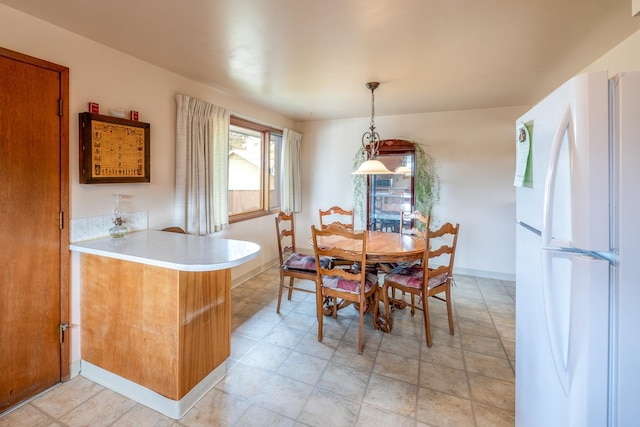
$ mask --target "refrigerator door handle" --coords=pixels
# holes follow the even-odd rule
[[[599,414],[593,417],[602,421],[592,425],[606,425],[602,412],[611,390],[608,380],[611,368],[609,360],[611,348],[609,339],[610,315],[610,264],[606,260],[579,253],[549,249],[542,249],[542,287],[545,325],[554,369],[559,383],[565,396],[583,396],[577,400],[583,402],[583,406],[578,409],[581,414]],[[578,421],[575,425],[587,425]]]
[[[566,131],[568,133],[569,147],[572,147],[575,143],[575,133],[572,115],[571,106],[567,105],[563,112],[559,123],[554,135],[554,138],[549,160],[545,183],[545,187],[543,195],[543,204],[542,243],[543,247],[569,247],[571,242],[554,242],[552,230],[553,228],[553,203],[555,194],[558,165],[562,146],[563,137]]]
[[[552,259],[557,254],[550,250],[542,249],[542,291],[544,310],[544,319],[551,353],[557,377],[562,387],[565,397],[569,395],[570,378],[568,366],[568,344],[571,326],[570,318],[563,321],[559,318],[560,316],[554,311],[553,306],[554,302],[551,296],[554,285],[552,277],[553,277]],[[565,303],[570,306],[571,295]],[[569,293],[571,292],[571,283],[567,284],[563,284],[569,287]],[[569,311],[568,306],[565,310]]]

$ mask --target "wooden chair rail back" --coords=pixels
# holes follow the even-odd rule
[[[183,234],[187,234],[185,230],[180,227],[174,226],[170,226],[172,227],[167,227],[163,229],[162,230],[162,231],[178,233]]]
[[[347,229],[352,230],[354,229],[354,211],[345,209],[339,206],[333,206],[326,210],[319,209],[319,223],[321,228],[323,229],[331,225],[336,223],[344,225]]]
[[[317,229],[314,225],[311,226],[314,251],[317,260],[321,256],[326,256],[336,259],[345,260],[360,266],[366,265],[366,232],[363,231],[355,232],[349,230],[342,224],[331,224],[324,229]],[[318,267],[318,281],[322,275],[341,277],[350,280],[358,281],[364,283],[365,269],[361,268],[352,268],[346,269],[339,265],[333,263],[326,268]],[[339,237],[344,245],[345,239],[349,241],[349,250],[334,246],[318,244],[318,237]],[[361,290],[364,292],[364,285]]]
[[[425,248],[421,265],[422,275],[421,285],[417,287],[415,283],[408,285],[401,277],[395,277],[393,271],[386,277],[383,286],[383,293],[386,319],[390,322],[390,313],[392,304],[402,309],[407,305],[411,307],[411,315],[417,310],[422,310],[427,347],[431,347],[432,343],[429,315],[429,298],[433,297],[445,302],[446,305],[450,336],[454,334],[454,327],[451,296],[452,273],[459,228],[459,224],[446,223],[437,230],[431,231],[427,226],[425,236]],[[403,298],[398,302],[395,298],[395,289],[411,294],[411,299],[408,303]],[[409,272],[399,272],[400,276],[418,277]],[[440,245],[435,249],[431,248],[432,244]],[[434,259],[439,265],[434,265]],[[389,290],[393,294],[389,297]],[[416,302],[416,297],[420,297]]]
[[[275,218],[275,223],[277,236],[278,250],[281,265],[283,263],[285,258],[296,251],[295,238],[295,228],[293,213],[287,214],[281,210]]]
[[[287,293],[287,299],[291,300],[293,290],[311,293],[316,293],[316,288],[303,287],[298,286],[294,283],[294,279],[299,279],[311,281],[315,281],[316,277],[316,273],[315,269],[305,269],[291,268],[288,264],[292,256],[297,260],[300,255],[296,253],[295,236],[295,230],[294,213],[288,214],[281,211],[275,216],[275,222],[277,238],[279,262],[279,288],[276,312],[280,314],[280,308],[283,293],[286,287]],[[288,284],[285,284],[285,278],[288,278]]]
[[[402,234],[406,234],[413,235],[419,237],[424,237],[424,233],[428,229],[430,221],[430,216],[423,216],[421,212],[417,210],[410,212],[401,211],[400,231]]]
[[[432,260],[439,258],[443,261],[445,261],[448,254],[448,259],[446,262],[446,266],[448,269],[449,276],[451,277],[453,268],[457,244],[457,240],[459,232],[459,224],[444,223],[439,229],[429,232],[429,241],[430,243],[437,239],[450,237],[450,241],[441,241],[440,246],[435,249],[431,247],[429,249],[429,259]]]

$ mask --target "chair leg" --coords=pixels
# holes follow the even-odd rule
[[[454,326],[452,312],[451,294],[451,290],[450,287],[445,291],[446,299],[447,312],[448,316],[449,328],[450,335],[454,335]]]
[[[280,279],[278,296],[277,309],[276,313],[277,311],[278,315],[280,312],[281,300],[283,291],[284,283],[284,276],[281,270],[280,272]]]
[[[294,277],[290,277],[289,285],[288,296],[288,300],[291,300],[293,288],[294,282]]]
[[[380,329],[379,314],[379,306],[380,302],[379,295],[379,290],[381,289],[377,289],[373,294],[374,301],[373,312],[372,317],[373,315],[373,325],[376,330]]]
[[[363,352],[363,331],[364,321],[365,305],[366,307],[365,301],[361,301],[360,303],[359,310],[359,329],[358,350],[358,354],[362,354]]]
[[[316,299],[318,327],[318,341],[322,343],[323,335],[323,308],[324,298],[322,292],[321,286],[316,282]]]
[[[386,282],[385,282],[381,288],[383,297],[384,312],[385,320],[389,323],[390,323],[391,313],[390,315],[391,307],[391,306],[389,294],[389,287]],[[395,288],[391,287],[391,291],[392,295],[395,295]]]
[[[396,303],[399,300],[396,296],[397,289],[392,286],[388,286],[388,290],[385,293],[389,301],[389,308],[390,312],[393,311],[397,308]]]
[[[374,297],[376,301],[374,310],[374,325],[375,329],[379,329],[386,333],[391,332],[391,322],[390,309],[391,301],[388,295],[389,287],[385,281],[383,285],[378,287]],[[383,313],[380,312],[380,303],[383,303]]]
[[[423,311],[424,321],[426,340],[427,347],[431,348],[432,344],[432,340],[430,328],[429,312],[428,301],[428,296],[424,295],[423,296]]]

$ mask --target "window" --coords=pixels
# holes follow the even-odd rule
[[[414,178],[416,169],[415,162],[415,146],[411,142],[403,140],[383,140],[378,158],[389,170],[394,171],[401,166],[407,167],[411,172],[407,174],[379,175],[370,175],[368,180],[367,229],[399,232],[401,211],[407,212],[417,208],[414,187]]]
[[[232,116],[230,121],[229,140],[229,168],[228,183],[229,211],[230,223],[267,214],[280,206],[280,161],[282,150],[282,131],[243,119]]]

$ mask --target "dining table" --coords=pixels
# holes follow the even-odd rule
[[[366,230],[366,248],[367,262],[374,263],[393,263],[413,261],[421,258],[424,251],[424,239],[413,235],[375,230]],[[333,235],[335,236],[318,236],[317,241],[319,246],[332,247],[337,247],[346,250],[355,250],[356,243],[342,237]],[[313,239],[308,239],[312,243]]]
[[[366,234],[366,257],[368,266],[374,266],[378,271],[378,266],[398,263],[403,262],[410,262],[418,260],[422,258],[425,248],[425,240],[415,235],[375,230],[365,230]],[[317,242],[318,246],[327,247],[337,247],[347,251],[352,250],[359,250],[359,244],[341,236],[334,235],[332,236],[317,236]],[[390,332],[390,319],[380,316],[378,321],[381,331]],[[324,308],[324,314],[329,315],[333,312],[333,308],[331,304],[327,302]],[[349,305],[347,301],[342,301],[335,307],[339,310]],[[313,238],[308,239],[313,245]]]

